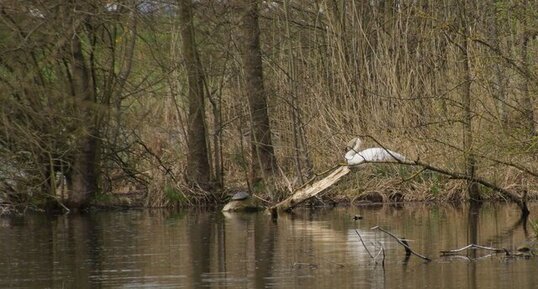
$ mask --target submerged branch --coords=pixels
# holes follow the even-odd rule
[[[387,234],[392,237],[401,245],[406,249],[406,254],[412,254],[426,261],[431,261],[431,259],[420,254],[419,254],[412,250],[406,241],[399,238],[390,232],[378,226],[376,226],[371,229],[373,230],[379,230]]]
[[[385,254],[385,250],[382,244],[378,241],[377,241],[379,248],[380,246],[380,251],[378,253],[375,257],[379,256],[379,254],[382,254],[382,262],[381,262],[383,267],[384,267],[384,263],[386,255]]]
[[[454,255],[462,251],[469,249],[481,249],[490,251],[494,251],[495,253],[499,253],[503,252],[507,255],[511,255],[507,249],[503,248],[498,248],[483,246],[475,244],[470,244],[468,245],[458,249],[448,250],[444,250],[440,251],[441,255],[444,256],[450,255]]]

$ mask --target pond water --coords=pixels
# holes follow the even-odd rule
[[[490,252],[478,251],[455,257],[441,257],[439,251],[462,247],[470,243],[505,248],[512,250],[529,242],[535,236],[531,225],[519,222],[519,212],[516,206],[500,204],[485,204],[478,210],[469,210],[468,206],[436,206],[421,204],[408,204],[398,207],[393,206],[300,210],[293,215],[282,216],[275,222],[265,213],[237,214],[226,214],[216,211],[184,210],[180,211],[156,210],[101,211],[84,214],[50,217],[35,215],[16,218],[0,218],[0,288],[286,288],[536,288],[538,284],[538,257],[524,258],[508,258],[503,254],[488,256]],[[405,237],[416,252],[432,258],[433,262],[426,262],[414,256],[407,259],[403,248],[393,238],[382,232],[370,229],[377,225],[401,237]],[[355,229],[359,232],[372,254],[376,256],[384,248],[384,261],[381,252],[374,261],[361,243]],[[530,222],[538,218],[538,205],[531,204]],[[353,215],[360,215],[364,218],[354,222]]]

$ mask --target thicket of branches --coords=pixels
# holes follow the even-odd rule
[[[280,194],[273,190],[265,195],[276,201],[291,187],[298,187],[314,174],[341,162],[345,142],[360,134],[371,145],[382,145],[407,156],[452,171],[482,178],[510,190],[533,193],[536,189],[538,140],[536,125],[538,2],[529,0],[483,1],[351,1],[339,0],[285,1],[259,1],[258,5],[264,78],[274,148],[279,168]],[[138,193],[141,205],[158,206],[179,202],[189,204],[201,201],[218,201],[221,192],[235,188],[253,187],[249,179],[252,128],[241,55],[242,40],[236,0],[224,1],[192,1],[195,42],[204,76],[206,141],[210,162],[211,189],[201,190],[186,183],[188,120],[188,82],[181,47],[181,24],[177,3],[173,1],[132,1],[113,4],[109,1],[91,1],[86,5],[66,4],[62,1],[1,1],[0,45],[0,201],[4,203],[41,206],[45,203],[63,204],[68,199],[63,183],[83,151],[80,142],[85,136],[98,141],[98,154],[95,163],[98,198],[115,193]],[[463,196],[472,183],[454,182],[432,174],[417,175],[401,169],[387,175],[386,167],[380,166],[370,170],[365,169],[352,181],[339,188],[357,191],[403,191],[406,199]],[[75,98],[73,38],[79,39],[91,82],[92,100]],[[478,187],[478,193],[487,197],[488,192]]]

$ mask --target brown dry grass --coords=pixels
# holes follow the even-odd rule
[[[531,80],[502,58],[507,57],[530,71],[536,71],[536,62],[526,63],[519,58],[520,42],[526,28],[514,18],[512,27],[503,26],[506,15],[495,14],[491,3],[472,2],[481,9],[461,11],[457,1],[422,1],[410,3],[395,10],[355,1],[342,15],[326,1],[318,3],[296,3],[287,8],[281,5],[273,10],[262,8],[262,25],[265,82],[270,105],[269,109],[276,154],[282,173],[278,186],[285,192],[300,185],[314,173],[323,171],[341,162],[346,142],[356,135],[363,135],[367,146],[383,146],[402,153],[411,160],[419,160],[455,172],[464,172],[462,141],[463,129],[462,88],[461,24],[458,19],[462,12],[469,16],[474,39],[493,43],[500,48],[497,52],[474,41],[467,52],[471,60],[471,75],[473,150],[477,157],[477,176],[504,188],[520,193],[526,190],[533,199],[538,196],[537,164],[535,160],[537,139],[526,131],[521,99],[525,96],[520,86]],[[234,26],[226,26],[226,20],[233,24],[233,15],[224,15],[222,21],[198,28],[206,32],[200,37],[202,61],[206,66],[208,89],[219,103],[223,123],[215,123],[214,106],[208,102],[206,109],[210,149],[215,150],[214,136],[218,133],[222,146],[224,188],[248,188],[247,180],[249,156],[249,120],[237,52],[230,48],[235,45]],[[185,125],[184,104],[180,96],[185,90],[180,69],[170,74],[168,93],[160,92],[153,106],[141,106],[134,111],[138,114],[147,115],[148,110],[155,110],[143,125],[141,137],[169,166],[169,172],[151,157],[140,161],[150,180],[147,205],[158,206],[171,204],[165,192],[171,188],[185,197],[184,202],[196,203],[209,197],[186,190],[181,184],[185,163]],[[466,199],[465,182],[429,173],[423,173],[407,180],[417,169],[383,165],[368,165],[357,170],[332,190],[352,198],[368,192],[380,192],[386,200],[393,191],[401,192],[406,201],[458,201]],[[500,23],[497,39],[490,37],[497,16]],[[180,57],[175,50],[171,50],[172,63],[180,63]],[[530,55],[536,55],[537,44],[533,42],[528,48]],[[497,195],[483,189],[484,197],[495,199]],[[531,87],[531,95],[536,94],[536,87]],[[480,15],[473,15],[477,11],[486,11]]]

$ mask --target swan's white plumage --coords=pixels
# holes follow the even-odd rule
[[[381,148],[370,148],[359,151],[362,144],[361,138],[353,138],[348,144],[349,151],[344,155],[348,165],[357,165],[364,162],[373,162],[404,161],[405,157],[400,154],[387,149]]]

